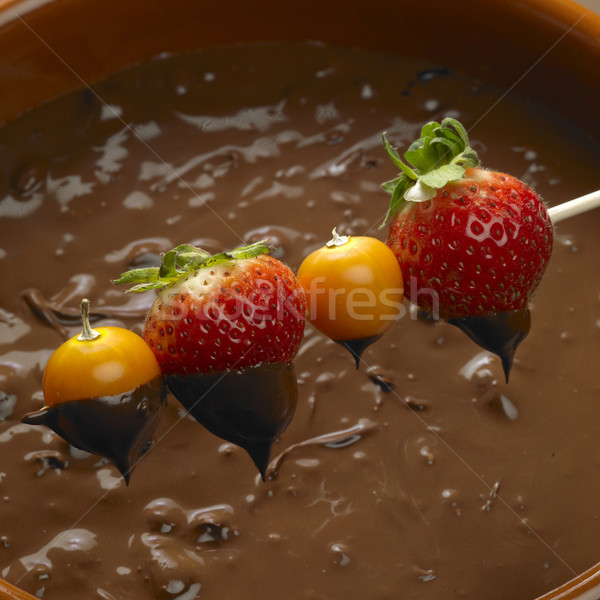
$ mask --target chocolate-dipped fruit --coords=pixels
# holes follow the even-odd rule
[[[194,418],[215,435],[236,444],[246,450],[264,479],[270,456],[272,445],[286,429],[293,417],[296,407],[298,391],[293,363],[266,363],[220,372],[186,375],[168,375],[166,379],[168,388]]]
[[[518,310],[501,312],[483,316],[467,316],[448,320],[449,323],[459,328],[481,347],[494,353],[500,358],[507,382],[516,349],[529,333],[531,326],[531,317],[529,307]]]
[[[476,342],[500,356],[507,380],[516,348],[529,332],[528,302],[538,286],[551,256],[553,244],[553,227],[544,202],[533,190],[513,176],[480,168],[477,154],[470,146],[465,128],[456,119],[446,118],[439,124],[431,121],[422,128],[421,137],[408,148],[403,161],[384,135],[383,142],[388,155],[401,170],[400,176],[384,184],[384,188],[392,194],[386,222],[390,221],[387,243],[398,258],[404,277],[408,298],[423,310],[460,327]]]
[[[297,384],[292,365],[303,336],[306,306],[304,290],[288,267],[268,254],[270,248],[263,240],[251,245],[214,255],[199,248],[185,244],[165,253],[161,267],[134,270],[123,274],[115,283],[133,284],[129,291],[161,290],[146,318],[143,337],[156,356],[171,392],[198,421],[215,434],[246,449],[264,477],[272,443],[285,429],[293,416],[297,394]]]
[[[350,351],[358,369],[363,351],[382,336],[401,314],[403,294],[403,280],[401,271],[393,252],[382,242],[373,237],[361,236],[340,236],[334,228],[331,240],[305,258],[298,271],[298,278],[305,290],[308,306],[308,320],[321,332]]]
[[[108,458],[116,465],[127,483],[135,467],[152,443],[152,437],[160,421],[165,398],[159,365],[154,355],[141,337],[127,329],[116,327],[100,327],[93,330],[89,323],[89,303],[85,298],[81,303],[83,329],[81,333],[63,343],[51,356],[44,371],[43,379],[44,407],[37,411],[26,414],[22,419],[24,423],[48,426],[74,447]]]

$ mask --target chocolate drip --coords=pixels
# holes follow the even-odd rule
[[[264,479],[273,442],[283,433],[293,418],[297,401],[297,382],[293,364],[273,363],[264,363],[253,367],[216,373],[180,376],[166,376],[167,386],[173,394],[197,421],[214,434],[243,448],[250,456]]]
[[[528,308],[520,310],[496,313],[491,315],[471,317],[464,317],[447,321],[462,330],[474,341],[483,348],[492,352],[500,357],[507,384],[515,352],[520,343],[525,339],[529,332],[531,324],[530,312]]]
[[[364,338],[349,340],[333,340],[337,343],[341,345],[351,353],[355,361],[357,370],[359,368],[362,355],[366,348],[381,338],[382,334],[371,336]]]
[[[82,450],[103,456],[114,462],[128,485],[132,473],[138,462],[151,446],[151,439],[160,421],[166,395],[161,379],[157,378],[127,393],[110,396],[66,402],[46,407],[23,416],[22,422],[33,425],[46,425],[73,446]]]

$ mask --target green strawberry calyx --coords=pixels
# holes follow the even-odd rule
[[[382,188],[391,194],[390,205],[382,227],[395,215],[404,202],[424,202],[434,197],[439,189],[443,188],[448,182],[462,178],[466,168],[479,166],[479,160],[476,151],[471,148],[466,130],[460,122],[452,118],[444,118],[441,124],[434,121],[426,123],[421,129],[421,137],[412,143],[404,154],[405,163],[395,148],[391,146],[383,132],[382,139],[385,151],[401,172],[399,176],[382,184]]]
[[[182,244],[163,254],[161,266],[136,269],[125,272],[112,283],[132,285],[126,292],[142,292],[154,289],[160,290],[171,286],[177,282],[181,277],[203,268],[207,268],[239,260],[252,258],[269,253],[272,249],[264,239],[249,245],[212,255],[203,249],[187,244]]]

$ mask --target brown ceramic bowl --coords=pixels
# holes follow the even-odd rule
[[[320,40],[336,45],[371,49],[444,64],[478,80],[491,81],[502,89],[517,89],[521,96],[531,98],[566,121],[585,128],[592,137],[600,138],[600,121],[597,117],[600,100],[600,17],[569,0],[516,0],[509,2],[480,0],[477,4],[431,0],[422,3],[405,0],[308,0],[294,4],[281,0],[230,0],[206,1],[174,0],[0,0],[0,124],[14,119],[22,113],[70,90],[95,84],[117,70],[165,52],[178,52],[219,45],[243,42]],[[599,568],[594,568],[563,587],[542,597],[546,600],[592,600],[600,598]]]

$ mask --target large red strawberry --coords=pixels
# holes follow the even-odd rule
[[[444,119],[441,124],[430,122],[423,127],[420,139],[413,143],[404,155],[407,165],[383,135],[386,152],[403,173],[397,178],[383,185],[392,195],[387,221],[391,221],[387,242],[398,258],[404,277],[406,297],[427,313],[460,326],[471,335],[474,324],[488,328],[493,319],[504,321],[519,315],[527,321],[522,329],[528,330],[528,302],[540,282],[551,255],[553,240],[553,228],[544,203],[534,191],[513,176],[479,168],[479,160],[469,141],[464,127],[455,119]]]
[[[160,290],[146,318],[143,336],[157,357],[169,389],[197,420],[214,433],[245,448],[264,476],[272,443],[290,422],[296,405],[297,387],[292,361],[299,348],[304,331],[306,304],[304,292],[293,273],[287,266],[267,254],[269,248],[264,241],[212,256],[203,250],[189,245],[181,245],[165,254],[160,268],[137,269],[124,274],[115,283],[135,284],[129,291]]]
[[[146,318],[143,337],[152,349],[164,374],[186,374],[219,372],[273,362],[289,363],[294,358],[303,336],[306,305],[303,289],[287,266],[267,254],[269,248],[263,241],[213,256],[203,250],[184,244],[166,253],[160,268],[137,269],[124,274],[114,283],[135,284],[130,293],[158,288],[159,294]]]

